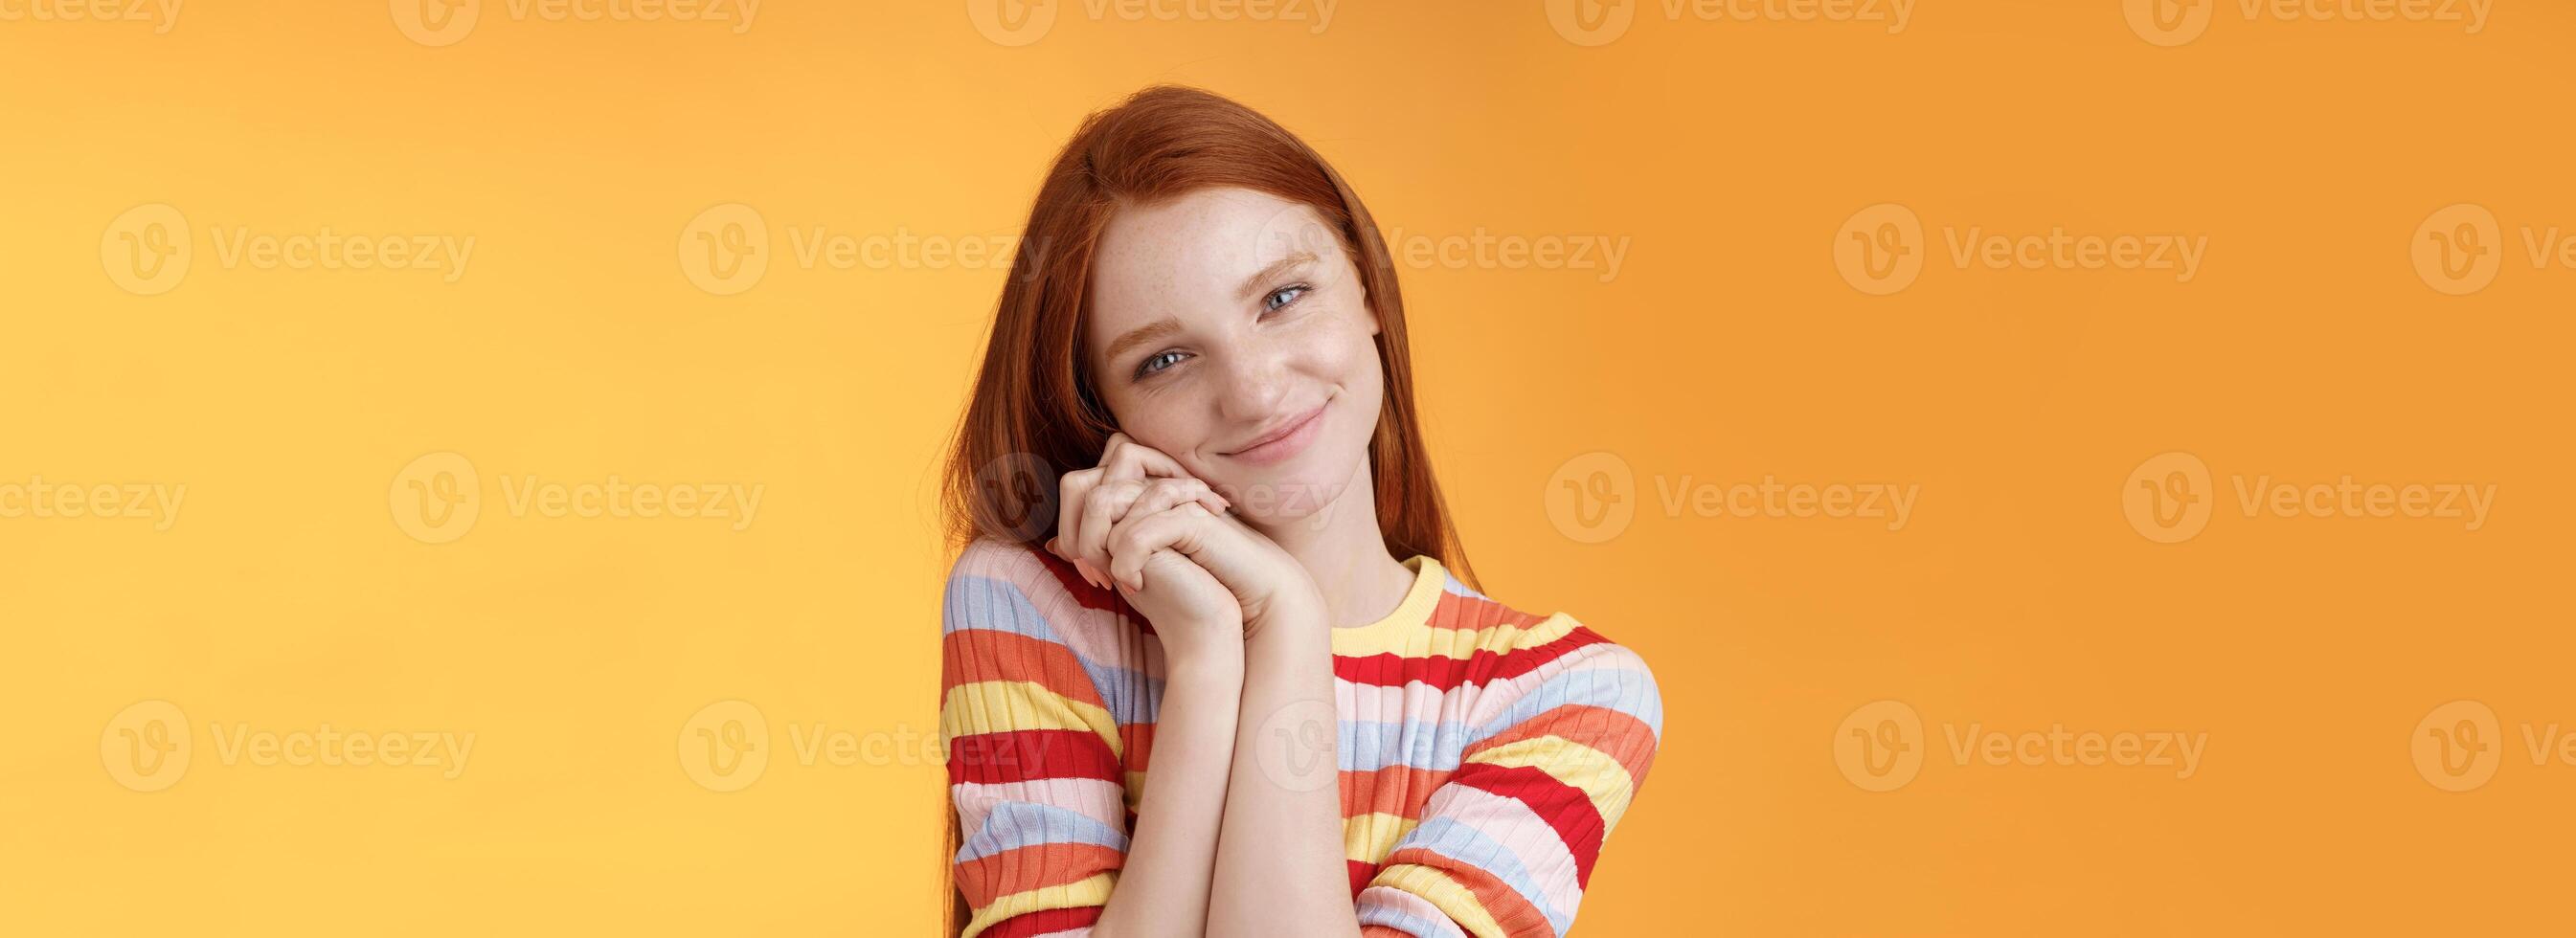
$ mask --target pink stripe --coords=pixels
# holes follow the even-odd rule
[[[955,800],[959,805],[960,829],[969,832],[979,831],[993,807],[1001,803],[1014,802],[1056,806],[1077,811],[1116,830],[1125,830],[1123,788],[1119,783],[1101,779],[1051,778],[1026,781],[995,783],[961,782],[951,787]]]

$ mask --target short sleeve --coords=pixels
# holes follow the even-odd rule
[[[961,838],[953,869],[955,881],[972,913],[963,938],[1022,938],[1040,935],[1086,935],[1109,897],[1127,848],[1122,735],[1100,681],[1068,633],[1079,608],[1043,560],[1027,547],[980,539],[968,547],[950,572],[943,603],[943,666],[940,729]]]
[[[1489,687],[1479,696],[1457,770],[1426,800],[1419,824],[1399,839],[1380,870],[1356,897],[1364,936],[1557,938],[1568,931],[1608,835],[1631,805],[1656,753],[1662,725],[1661,695],[1651,672],[1636,653],[1578,628],[1592,643]]]

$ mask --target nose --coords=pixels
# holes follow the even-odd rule
[[[1250,337],[1239,342],[1219,357],[1223,376],[1221,395],[1218,404],[1219,414],[1239,430],[1249,429],[1280,416],[1280,411],[1294,402],[1289,399],[1293,384],[1292,361],[1294,350],[1289,343]]]

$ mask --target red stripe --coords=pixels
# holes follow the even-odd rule
[[[1507,936],[1554,935],[1553,927],[1531,898],[1517,891],[1485,868],[1460,858],[1449,857],[1424,847],[1410,847],[1393,852],[1388,863],[1418,865],[1437,870],[1467,890]]]
[[[979,934],[983,938],[1022,938],[1070,929],[1094,925],[1099,918],[1102,910],[1098,905],[1033,911],[1001,921]]]
[[[1100,873],[1123,868],[1124,854],[1116,848],[1088,843],[1047,842],[1020,846],[955,865],[954,881],[971,907],[986,907],[1003,896],[1078,882]]]
[[[1595,806],[1582,790],[1564,784],[1537,767],[1502,767],[1484,763],[1471,763],[1463,765],[1451,781],[1520,801],[1555,830],[1576,862],[1578,885],[1586,888],[1604,836],[1604,822]]]
[[[994,681],[1036,683],[1075,702],[1106,706],[1077,656],[1063,643],[978,626],[951,631],[943,640],[943,693],[967,684]]]
[[[1342,814],[1347,819],[1370,813],[1385,813],[1419,821],[1422,807],[1455,770],[1432,770],[1397,764],[1374,770],[1344,770],[1339,773]]]
[[[1503,625],[1516,626],[1525,629],[1543,622],[1547,617],[1520,612],[1487,598],[1480,598],[1444,591],[1427,622],[1433,628],[1472,632]]]
[[[1147,619],[1113,589],[1095,587],[1084,580],[1074,565],[1045,550],[1042,541],[1035,545],[1022,545],[1083,608],[1115,612],[1134,624],[1143,634],[1152,635],[1154,631]]]
[[[968,782],[991,784],[1054,778],[1078,778],[1123,781],[1117,757],[1099,736],[1087,730],[1028,730],[968,735],[951,740],[947,766],[950,785]]]
[[[1482,649],[1463,659],[1437,656],[1408,658],[1392,652],[1368,656],[1334,656],[1335,676],[1356,684],[1397,687],[1413,682],[1421,682],[1443,693],[1463,685],[1482,685],[1523,675],[1582,647],[1607,642],[1603,637],[1579,626],[1561,638],[1539,646],[1500,653]]]
[[[1360,892],[1366,888],[1378,871],[1378,865],[1352,860],[1345,860],[1352,893],[1355,899]]]

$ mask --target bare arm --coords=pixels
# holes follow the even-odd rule
[[[1137,819],[1124,869],[1092,933],[1094,938],[1199,934],[1204,927],[1229,767],[1234,744],[1244,665],[1239,648],[1216,647],[1188,659],[1167,655],[1167,677]]]
[[[1246,643],[1241,721],[1237,731],[1209,909],[1208,934],[1223,937],[1272,935],[1312,938],[1359,935],[1343,840],[1330,634],[1320,603],[1290,600],[1266,611]]]

